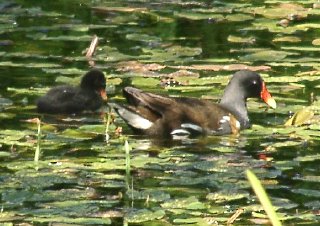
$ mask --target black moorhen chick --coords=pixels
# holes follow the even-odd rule
[[[141,90],[131,87],[125,87],[123,92],[128,102],[129,106],[123,106],[116,104],[111,104],[122,118],[135,130],[147,135],[167,137],[171,135],[175,137],[178,136],[184,136],[194,134],[219,135],[235,133],[242,129],[250,128],[250,124],[246,104],[247,98],[254,97],[259,97],[271,107],[276,109],[276,103],[268,91],[260,75],[254,72],[243,70],[235,73],[225,89],[223,96],[219,104],[213,103],[211,101],[192,98],[178,97],[167,97],[145,92]]]
[[[86,110],[94,111],[101,107],[105,98],[106,100],[106,94],[105,90],[106,86],[106,81],[103,72],[97,69],[92,69],[82,77],[81,83],[79,87],[75,87],[67,85],[58,86],[50,89],[46,95],[41,97],[37,101],[37,109],[39,113],[49,113],[56,114],[61,113],[68,114],[75,113],[79,113]]]

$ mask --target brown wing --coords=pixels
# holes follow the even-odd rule
[[[208,100],[202,100],[191,98],[176,98],[176,103],[179,107],[177,112],[171,112],[167,115],[178,115],[175,120],[177,122],[175,123],[177,127],[187,123],[196,125],[200,127],[204,130],[203,133],[214,133],[214,131],[219,131],[223,125],[222,126],[221,120],[225,116],[229,116],[230,112],[219,105]],[[177,128],[172,128],[175,129]]]
[[[123,93],[127,100],[130,106],[129,107],[130,109],[143,117],[153,122],[157,120],[162,117],[169,108],[174,104],[174,100],[168,97],[166,97],[150,93],[144,92],[142,90],[131,87],[126,87],[123,89]]]
[[[207,100],[201,100],[193,98],[175,98],[167,97],[145,92],[141,90],[131,87],[126,87],[124,90],[124,95],[128,101],[129,105],[127,109],[154,123],[143,132],[150,135],[160,135],[169,136],[174,131],[180,131],[187,130],[191,133],[220,134],[231,133],[230,121],[223,119],[231,114],[228,110],[219,105]]]

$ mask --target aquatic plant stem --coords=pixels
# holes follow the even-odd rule
[[[99,40],[97,35],[94,35],[91,42],[86,54],[86,57],[88,61],[89,65],[89,66],[93,67],[95,66],[95,62],[92,58],[93,55],[98,45],[98,40]]]
[[[125,146],[124,144],[125,154],[125,163],[126,179],[126,185],[127,189],[131,189],[130,188],[129,182],[131,177],[130,173],[131,169],[130,155],[131,147],[129,145],[128,141],[126,139],[125,142]]]
[[[125,158],[125,172],[126,170],[125,180],[127,192],[127,195],[130,188],[130,180],[131,176],[130,173],[131,169],[130,154],[131,148],[127,140],[126,139],[124,144]],[[128,221],[126,216],[124,216],[123,226],[128,226]],[[131,192],[133,192],[133,180],[131,180]],[[133,195],[132,193],[131,202],[131,209],[133,206]]]
[[[282,225],[267,194],[258,178],[256,176],[252,171],[248,169],[246,172],[247,177],[254,191],[257,196],[273,226],[282,226]]]
[[[36,164],[39,160],[41,151],[41,145],[40,147],[41,143],[41,120],[38,118],[36,118],[35,121],[37,124],[37,144],[34,157],[34,162],[36,162]]]
[[[105,116],[104,115],[105,130],[105,139],[106,143],[108,143],[110,138],[109,131],[109,126],[111,122],[111,109],[110,106],[107,114],[107,120]]]

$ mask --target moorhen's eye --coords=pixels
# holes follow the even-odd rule
[[[262,85],[262,81],[260,80],[253,80],[251,83],[251,87],[256,87],[260,89],[261,85]]]
[[[252,97],[259,96],[261,91],[261,81],[256,79],[254,79],[250,81],[247,81],[247,86],[245,86],[247,91],[248,97]]]

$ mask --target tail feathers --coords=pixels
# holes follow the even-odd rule
[[[157,114],[160,115],[169,107],[173,105],[173,100],[167,97],[150,93],[145,92],[139,89],[132,87],[125,87],[123,90],[124,95],[128,101],[129,104],[135,106],[135,107],[139,106],[143,106],[153,111]]]
[[[124,120],[131,126],[136,129],[142,130],[146,130],[150,128],[153,124],[153,122],[152,122],[138,114],[131,109],[127,107],[114,103],[108,103],[109,105],[110,106],[116,110],[120,117]]]

